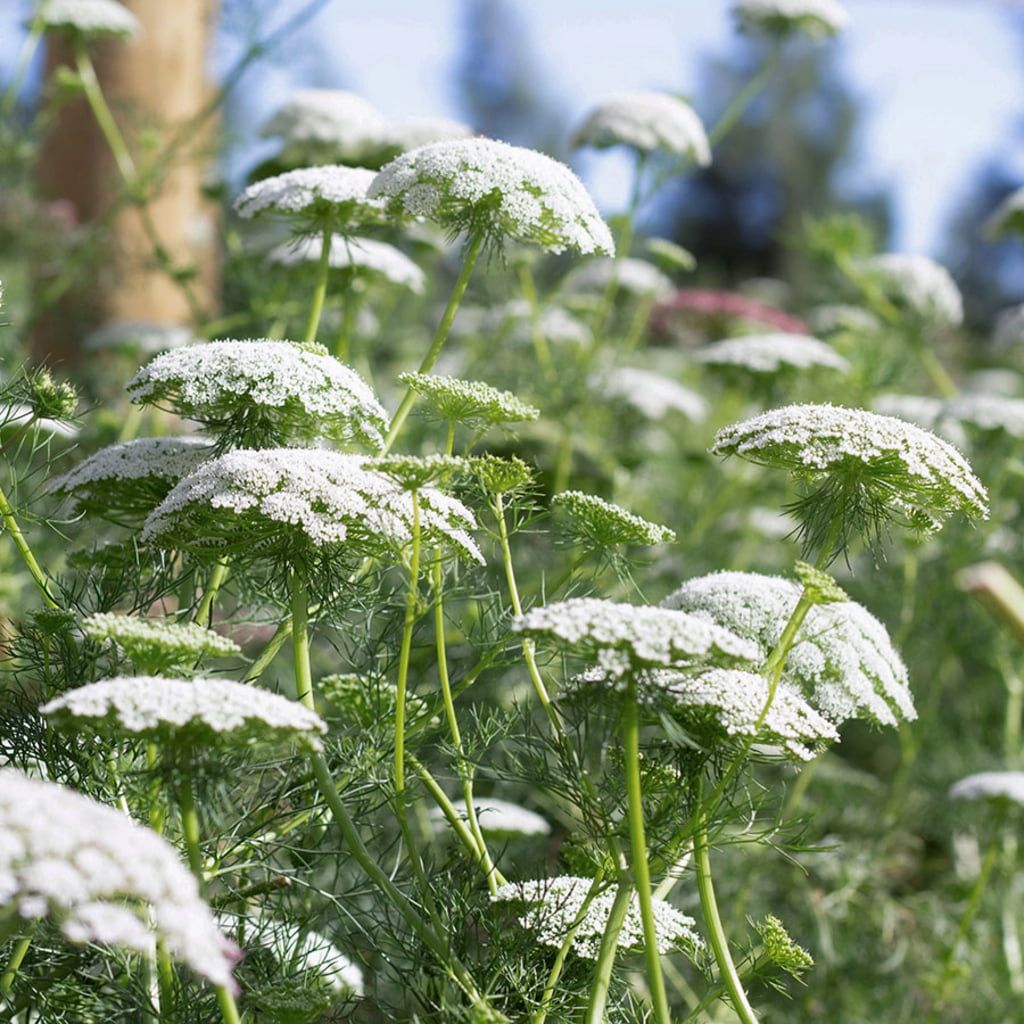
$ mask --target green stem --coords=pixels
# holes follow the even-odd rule
[[[407,923],[412,931],[478,1009],[490,1014],[489,1020],[501,1021],[506,1020],[492,1009],[478,989],[469,972],[449,950],[430,926],[423,920],[409,901],[393,883],[366,848],[336,789],[327,764],[321,753],[310,753],[310,761],[320,792],[328,806],[348,848],[361,868]]]
[[[298,572],[293,571],[291,579],[291,614],[293,646],[293,658],[296,692],[296,699],[311,710],[315,710],[309,648],[308,621],[308,594],[305,582]]]
[[[393,778],[399,804],[404,804],[405,776],[405,731],[408,676],[414,627],[418,615],[419,595],[420,531],[420,509],[418,492],[411,491],[413,517],[409,580],[398,665],[395,723],[395,746]]]
[[[478,232],[471,236],[460,272],[455,282],[447,305],[429,348],[418,369],[418,373],[428,373],[434,366],[447,339],[453,322],[486,239],[485,232]],[[383,455],[390,451],[416,399],[416,392],[409,386],[390,425],[383,449]]]
[[[22,85],[27,74],[44,32],[44,22],[40,7],[32,21],[21,45],[14,70],[0,106],[0,118],[7,119],[13,109]]]
[[[52,609],[60,607],[50,594],[46,577],[38,563],[17,521],[14,511],[4,491],[0,488],[0,514],[3,524],[15,545],[46,605]]]
[[[339,332],[335,342],[334,355],[340,361],[347,363],[350,358],[351,340],[355,333],[358,320],[359,294],[353,282],[345,293]]]
[[[473,793],[473,774],[465,757],[461,734],[451,689],[446,650],[443,593],[443,574],[439,549],[432,564],[432,579],[435,597],[434,609],[435,642],[439,678],[446,715],[452,740],[457,756],[457,771],[460,778],[467,819],[487,875],[489,889],[493,895],[501,884],[477,817]]]
[[[712,147],[722,142],[743,115],[753,100],[764,87],[777,65],[781,54],[781,46],[776,44],[758,71],[737,94],[709,132],[707,136]]]
[[[34,933],[34,925],[30,924],[25,932],[16,944],[7,963],[0,980],[0,995],[6,998],[10,994],[19,969],[31,945]]]
[[[332,236],[330,230],[325,230],[322,238],[320,255],[318,260],[316,281],[303,339],[307,343],[315,342],[327,291],[330,263]]]
[[[620,880],[616,896],[611,908],[599,951],[589,995],[588,1005],[582,1018],[583,1024],[604,1024],[604,1012],[609,994],[619,935],[630,903],[633,891],[627,877],[623,876]]]
[[[706,818],[702,818],[694,839],[694,851],[698,889],[707,933],[720,973],[734,1010],[743,1024],[757,1024],[758,1019],[750,1004],[732,958],[722,923],[715,895],[711,873]]]
[[[544,375],[553,386],[557,386],[558,379],[552,358],[550,346],[546,337],[541,329],[540,320],[540,303],[535,281],[529,266],[523,261],[516,267],[521,290],[529,306],[531,342],[538,362]]]
[[[195,802],[191,766],[191,752],[186,749],[182,764],[178,795],[183,835],[185,842],[189,865],[200,886],[201,891],[205,891],[205,880],[201,847],[201,834],[198,810]],[[225,986],[215,986],[215,991],[224,1024],[240,1024],[240,1017],[231,990]]]
[[[229,563],[227,557],[221,557],[215,564],[212,570],[200,603],[196,611],[193,621],[208,628],[212,625],[212,615],[214,603],[219,592],[229,573]]]
[[[644,951],[647,969],[647,977],[657,1024],[672,1024],[657,943],[657,931],[654,916],[645,832],[640,771],[639,730],[636,683],[631,677],[628,683],[624,712],[624,744],[628,816],[631,845],[632,875],[638,896],[644,935]]]
[[[956,934],[946,957],[938,986],[940,1005],[944,1004],[948,999],[947,989],[954,973],[957,956],[979,907],[988,881],[1000,853],[1002,821],[1003,815],[999,815],[1000,819],[993,829],[992,836],[986,850],[978,876],[971,890],[966,907],[960,921]]]

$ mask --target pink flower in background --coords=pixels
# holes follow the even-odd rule
[[[653,331],[664,334],[673,332],[673,327],[679,318],[688,314],[704,317],[738,319],[771,326],[783,332],[794,334],[811,334],[807,324],[801,319],[776,308],[733,291],[701,288],[678,289],[656,305],[652,313],[650,324]]]

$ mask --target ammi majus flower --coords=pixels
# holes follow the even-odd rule
[[[625,545],[654,545],[672,542],[677,535],[670,528],[650,521],[600,497],[578,491],[566,491],[554,495],[551,501],[552,508],[561,514],[564,530],[573,541],[591,550],[596,550]]]
[[[813,37],[831,37],[845,30],[849,24],[849,15],[837,0],[737,0],[732,7],[732,13],[740,30],[752,34],[764,34],[781,37],[797,34],[803,34]]]
[[[679,97],[667,93],[651,92],[638,92],[618,95],[603,101],[586,116],[573,135],[573,145],[577,147],[589,146],[599,148],[623,145],[642,153],[662,152],[689,159],[703,167],[711,163],[711,147],[702,122],[689,103]]]
[[[963,299],[955,280],[944,266],[924,255],[901,253],[888,253],[860,259],[857,264],[859,270],[873,278],[892,302],[927,324],[939,327],[957,327],[963,322]]]
[[[380,448],[387,415],[368,384],[354,370],[330,356],[322,345],[260,339],[217,341],[164,353],[140,369],[126,386],[134,403],[159,406],[204,424],[216,436],[221,447],[235,445],[272,447],[287,442],[312,442],[324,437],[337,441],[355,440],[374,450]]]
[[[614,243],[610,232],[582,183],[567,166],[541,153],[492,140],[477,138],[434,143],[409,151],[386,165],[370,186],[369,196],[382,199],[390,213],[424,218],[435,221],[453,233],[465,231],[498,244],[505,238],[531,243],[556,254],[570,248],[583,253],[614,253]]]
[[[331,269],[344,271],[355,277],[375,277],[418,294],[423,293],[425,286],[425,276],[421,268],[399,249],[387,243],[367,238],[334,234],[330,241],[328,264]],[[315,263],[321,258],[321,241],[306,235],[277,247],[268,255],[271,262],[290,266],[302,263]]]
[[[37,15],[46,29],[78,36],[87,39],[114,37],[129,40],[138,35],[140,28],[139,21],[133,13],[117,0],[42,0],[38,7]]]
[[[845,373],[849,371],[851,364],[825,343],[811,336],[783,333],[739,336],[718,341],[698,349],[693,356],[696,361],[720,369],[741,370],[754,375],[775,375],[785,371],[809,370],[815,368],[826,368]]]
[[[536,420],[541,412],[508,391],[495,388],[483,382],[466,380],[447,376],[406,372],[399,375],[398,380],[414,391],[432,408],[439,418],[477,429],[503,424]]]
[[[29,778],[11,768],[0,769],[0,904],[25,920],[49,918],[70,942],[118,946],[152,957],[158,938],[170,954],[213,984],[231,987],[237,949],[220,931],[210,910],[200,897],[197,881],[180,861],[176,850],[155,832],[137,824],[122,813],[57,784]]]

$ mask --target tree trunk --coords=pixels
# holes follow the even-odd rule
[[[129,320],[187,324],[195,319],[185,291],[168,273],[168,267],[193,271],[188,287],[201,309],[214,309],[219,288],[216,206],[202,197],[204,168],[214,159],[215,138],[209,127],[180,150],[163,173],[147,207],[148,217],[167,259],[160,265],[138,209],[126,203],[110,218],[111,205],[124,187],[107,145],[85,100],[77,99],[58,110],[43,145],[38,173],[40,191],[47,200],[59,202],[76,223],[96,228],[98,247],[77,287],[38,323],[32,342],[34,357],[64,364],[77,362],[82,334],[92,325]],[[90,47],[100,82],[138,168],[143,168],[177,131],[196,114],[211,95],[204,68],[218,0],[126,0],[143,27],[135,41],[108,40]],[[75,64],[66,41],[52,35],[47,41],[45,82],[50,86],[61,67]]]

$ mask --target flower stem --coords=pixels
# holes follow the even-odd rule
[[[694,839],[694,852],[698,889],[707,932],[718,967],[734,1010],[742,1024],[757,1024],[758,1019],[750,1004],[729,950],[714,891],[710,864],[706,818],[702,818]]]
[[[293,657],[296,693],[296,699],[311,710],[315,710],[310,661],[308,627],[308,594],[305,582],[298,572],[293,571],[291,579],[291,610]]]
[[[493,894],[501,882],[487,847],[486,841],[478,821],[473,796],[473,773],[465,757],[459,725],[451,689],[447,660],[444,625],[443,578],[440,549],[432,564],[432,578],[435,597],[434,606],[435,643],[439,677],[445,711],[453,744],[457,755],[457,769],[461,782],[464,803],[470,830],[478,848],[478,853],[487,875],[489,890]]]
[[[409,578],[398,665],[395,719],[395,747],[393,777],[396,792],[400,804],[404,802],[405,779],[405,740],[406,706],[409,666],[413,633],[418,612],[419,598],[420,532],[420,506],[417,492],[412,490],[412,535]]]
[[[471,236],[460,272],[455,282],[445,310],[428,350],[418,368],[418,373],[427,373],[433,368],[450,332],[451,327],[486,239],[486,235],[481,231]],[[384,444],[383,455],[390,451],[416,399],[416,392],[409,386],[392,420]]]
[[[307,343],[315,342],[326,295],[330,266],[330,259],[332,236],[330,230],[325,230],[321,243],[321,249],[317,267],[317,276],[303,340]]]
[[[14,511],[4,491],[0,487],[0,514],[3,524],[15,545],[46,605],[52,609],[58,609],[58,605],[49,592],[47,579],[35,557],[17,521]]]
[[[469,972],[447,947],[434,931],[420,916],[410,902],[387,876],[366,848],[334,785],[326,760],[320,752],[309,754],[311,764],[320,792],[328,806],[347,846],[361,868],[403,918],[417,937],[478,1009],[490,1014],[490,1018],[496,1022],[506,1020],[490,1007],[485,997],[478,989]]]
[[[205,890],[199,816],[195,801],[191,765],[191,752],[186,749],[178,791],[178,796],[183,834],[190,868],[197,880],[201,891]],[[224,1024],[241,1024],[239,1015],[232,991],[225,986],[215,986],[215,991]]]
[[[229,570],[229,563],[227,557],[221,557],[215,564],[212,570],[200,603],[194,617],[194,621],[208,628],[212,626],[212,618],[213,606],[220,589],[227,577]]]
[[[615,899],[610,910],[599,952],[593,980],[591,984],[588,1004],[582,1020],[583,1024],[604,1024],[604,1012],[609,993],[618,940],[633,892],[632,888],[624,872],[620,880]]]
[[[0,980],[0,995],[6,998],[11,992],[18,971],[31,945],[34,932],[34,925],[30,924],[25,932],[16,944],[7,963]]]
[[[760,68],[732,100],[708,134],[709,143],[713,146],[720,144],[740,119],[751,103],[761,91],[776,68],[781,54],[781,46],[776,44]]]
[[[44,32],[44,22],[41,6],[32,21],[21,45],[14,70],[0,105],[0,118],[5,119],[9,116],[13,109],[20,91]]]
[[[635,679],[629,678],[624,711],[624,743],[628,816],[631,844],[632,875],[638,896],[644,935],[644,950],[656,1024],[672,1024],[658,948],[645,834],[640,771],[639,731],[636,685]]]

